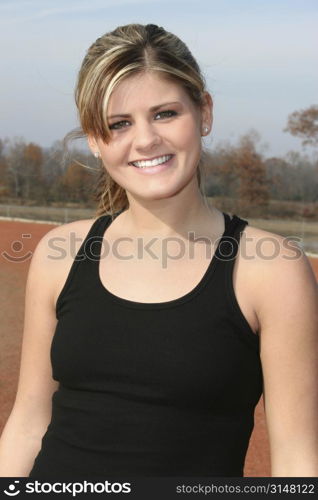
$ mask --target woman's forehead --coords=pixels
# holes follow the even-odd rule
[[[132,112],[134,108],[155,106],[167,102],[184,102],[188,96],[182,87],[179,83],[167,79],[160,75],[149,73],[134,75],[127,78],[119,83],[112,93],[109,100],[108,109],[110,115],[115,114],[120,114],[124,109],[126,113]]]

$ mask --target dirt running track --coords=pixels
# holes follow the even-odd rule
[[[0,278],[1,282],[0,293],[1,308],[0,313],[0,350],[1,354],[0,373],[0,433],[13,405],[18,378],[24,315],[24,303],[25,287],[30,258],[25,258],[20,261],[14,262],[3,256],[3,251],[17,259],[32,253],[39,239],[52,228],[54,224],[48,224],[0,220],[1,247],[0,264]],[[269,451],[262,397],[255,411],[255,427],[251,438],[244,471],[244,475],[248,477],[261,477],[270,475]],[[309,258],[316,276],[318,279],[318,258]]]

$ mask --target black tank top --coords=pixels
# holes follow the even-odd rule
[[[52,398],[52,416],[29,477],[65,477],[90,478],[108,475],[155,476],[242,476],[245,458],[254,422],[254,410],[262,393],[263,384],[258,335],[254,333],[240,309],[233,289],[232,276],[241,233],[248,221],[224,213],[225,231],[202,279],[190,292],[174,300],[158,303],[140,303],[118,297],[104,287],[99,276],[99,259],[107,248],[102,244],[104,233],[112,221],[108,214],[95,220],[77,254],[56,305],[57,323],[51,347],[51,360],[54,379],[60,383]]]

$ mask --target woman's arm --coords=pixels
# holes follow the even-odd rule
[[[28,476],[36,456],[41,446],[41,439],[47,428],[51,417],[51,400],[53,392],[57,389],[58,383],[52,379],[49,350],[56,324],[56,320],[53,299],[53,280],[52,260],[48,259],[48,251],[47,240],[55,228],[41,239],[32,257],[30,265],[26,287],[23,339],[18,387],[14,406],[5,426],[0,441],[0,477]]]
[[[271,456],[271,476],[318,477],[318,293],[316,281],[308,259],[298,246],[293,250],[281,249],[279,255],[269,260],[259,259],[257,277],[257,313],[260,324],[261,357],[264,379],[264,401]],[[277,237],[282,244],[284,237]],[[291,256],[294,260],[288,260]]]

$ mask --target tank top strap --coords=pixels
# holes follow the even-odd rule
[[[89,232],[86,237],[78,253],[79,258],[83,257],[82,258],[86,260],[95,262],[99,262],[100,258],[101,250],[101,245],[103,241],[104,235],[107,228],[111,223],[124,209],[123,209],[118,212],[112,215],[108,214],[103,215],[97,218],[91,227]]]
[[[234,214],[230,218],[230,215],[224,212],[223,213],[225,220],[225,230],[223,235],[216,250],[215,255],[217,259],[222,261],[229,262],[228,266],[233,267],[236,256],[238,251],[241,235],[246,225],[248,225],[248,221],[241,218]]]
[[[234,214],[231,219],[228,214],[224,214],[228,223],[224,234],[216,252],[218,261],[218,266],[217,276],[215,276],[214,287],[216,282],[218,286],[218,292],[225,298],[229,312],[228,316],[235,327],[238,335],[245,344],[254,351],[259,352],[260,347],[259,336],[253,332],[238,303],[233,283],[233,274],[235,261],[239,250],[242,251],[240,244],[241,237],[245,227],[248,225],[248,221],[239,217]]]
[[[68,296],[75,291],[80,289],[85,285],[86,287],[94,289],[96,282],[95,274],[92,270],[92,266],[98,268],[98,264],[100,259],[101,247],[104,233],[107,227],[115,217],[117,217],[121,211],[113,215],[102,215],[95,219],[75,256],[63,287],[56,301],[56,315],[59,319],[59,313],[63,306]]]

